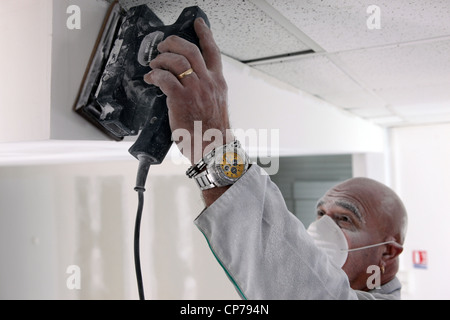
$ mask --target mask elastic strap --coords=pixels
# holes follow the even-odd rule
[[[401,248],[403,248],[402,245],[399,244],[395,241],[393,240],[385,242],[376,244],[375,244],[362,247],[352,249],[344,250],[346,249],[341,249],[341,251],[345,251],[349,252],[356,251],[369,248],[375,247],[383,245],[392,243]]]

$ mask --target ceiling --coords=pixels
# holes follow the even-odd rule
[[[422,124],[450,122],[450,0],[376,0],[379,11],[371,11],[374,0],[175,0],[118,0],[125,9],[146,3],[165,24],[172,24],[185,6],[199,5],[208,16],[217,42],[222,53],[294,86],[351,113],[380,125],[389,127]],[[375,25],[380,28],[368,28]]]

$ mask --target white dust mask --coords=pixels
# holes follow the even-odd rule
[[[337,267],[342,268],[346,261],[348,256],[348,252],[360,250],[378,246],[390,243],[397,243],[394,241],[389,241],[375,244],[352,249],[348,249],[348,244],[345,235],[339,226],[329,216],[325,215],[308,226],[307,233],[312,237],[316,246],[324,250],[329,258]]]

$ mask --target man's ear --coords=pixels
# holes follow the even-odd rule
[[[394,262],[396,262],[396,258],[403,252],[403,246],[402,246],[396,242],[394,243],[389,243],[385,245],[385,250],[382,255],[382,261],[384,265],[388,266]],[[392,239],[392,240],[396,241],[393,239]]]

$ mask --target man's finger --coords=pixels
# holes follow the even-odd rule
[[[162,53],[172,53],[180,55],[185,57],[189,62],[193,69],[200,78],[207,75],[208,71],[199,48],[194,44],[184,39],[177,36],[169,36],[163,41],[158,45],[158,50]]]
[[[158,69],[154,69],[149,73],[144,76],[144,80],[146,83],[154,85],[160,88],[163,93],[167,95],[174,95],[178,90],[178,92],[183,89],[183,86],[177,78],[170,72],[166,70]]]
[[[194,28],[196,32],[199,39],[200,47],[208,70],[217,71],[221,72],[222,68],[222,63],[220,50],[215,41],[212,32],[205,22],[202,18],[197,18],[194,23]]]
[[[153,69],[161,69],[170,71],[173,74],[181,81],[179,75],[189,70],[190,70],[191,66],[188,60],[183,56],[176,54],[167,52],[159,54],[155,59],[150,62],[150,67]],[[194,79],[198,79],[195,72],[191,74],[187,77],[186,75],[183,79],[188,79],[186,78]]]
[[[161,53],[155,58],[150,62],[150,67],[153,69],[163,69],[172,71],[173,69],[175,75],[180,73],[190,68],[191,66],[188,60],[183,56],[177,54],[171,53]]]

